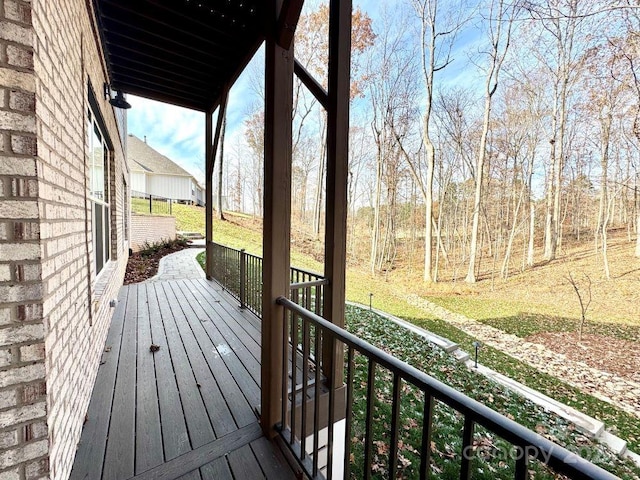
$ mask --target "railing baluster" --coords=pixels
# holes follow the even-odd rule
[[[313,443],[313,476],[315,477],[318,473],[318,453],[319,449],[320,411],[320,377],[321,373],[320,360],[320,328],[316,326],[314,330],[314,360],[315,364],[314,379],[314,404]]]
[[[367,401],[365,437],[364,460],[364,478],[367,480],[371,478],[372,450],[373,445],[372,432],[375,396],[375,364],[370,358],[368,361],[368,368]]]
[[[394,373],[393,380],[392,408],[391,429],[391,434],[389,458],[389,478],[395,480],[398,463],[398,445],[399,427],[401,383],[401,377],[396,373]]]
[[[528,480],[528,470],[529,458],[527,453],[527,449],[521,446],[517,446],[519,455],[516,460],[515,473],[515,480]]]
[[[282,344],[283,348],[282,355],[283,355],[282,362],[283,369],[282,376],[282,397],[281,430],[285,431],[287,427],[286,419],[288,396],[288,347],[288,318],[294,313],[287,311],[285,308],[284,313],[282,335]]]
[[[303,349],[302,394],[301,430],[301,453],[303,460],[306,455],[306,442],[307,420],[307,409],[308,405],[307,398],[307,394],[309,379],[308,373],[309,369],[310,332],[310,325],[302,316],[303,340]]]
[[[298,330],[298,315],[292,312],[290,317],[291,325],[291,367],[292,371],[291,378],[291,411],[290,415],[291,435],[291,444],[293,445],[295,441],[296,427],[296,408],[297,374],[297,360]]]
[[[349,480],[351,469],[351,462],[350,458],[351,454],[351,431],[353,407],[353,391],[354,371],[355,369],[353,348],[349,345],[347,354],[346,397],[345,431],[345,437],[344,441],[345,445],[344,472],[344,478]]]
[[[431,394],[425,391],[425,396],[423,412],[422,438],[421,449],[420,480],[425,480],[429,478],[430,474],[431,441],[432,433],[432,424],[434,404],[434,400]]]
[[[464,421],[464,426],[462,438],[462,454],[460,474],[460,480],[466,480],[470,479],[471,469],[471,458],[473,453],[472,449],[474,429],[474,421],[466,414]]]
[[[239,257],[239,267],[240,273],[239,286],[240,308],[243,309],[245,308],[246,296],[246,285],[247,281],[246,272],[246,258],[245,249],[241,249]]]
[[[332,480],[333,476],[333,445],[335,410],[335,392],[337,388],[335,376],[332,374],[329,384],[328,422],[327,451],[327,474],[326,476],[327,480]],[[330,352],[329,357],[334,359],[336,355],[336,341],[334,336],[329,333],[328,336],[328,340],[330,343]]]

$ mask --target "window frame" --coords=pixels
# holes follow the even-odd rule
[[[93,279],[98,278],[112,259],[112,219],[113,211],[111,186],[114,173],[111,168],[113,154],[113,145],[108,135],[103,118],[90,85],[89,86],[89,100],[85,117],[86,127],[85,150],[85,159],[88,175],[87,198],[90,203],[91,215],[92,251]],[[99,180],[102,184],[101,189],[97,188],[95,174],[101,168],[102,172]],[[102,163],[101,167],[96,167],[96,161]],[[100,156],[100,160],[96,159],[96,153]],[[99,146],[94,145],[99,142]]]

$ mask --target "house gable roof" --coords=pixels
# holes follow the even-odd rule
[[[174,162],[154,149],[145,142],[133,135],[129,135],[127,143],[127,158],[132,172],[139,172],[166,175],[185,176],[192,177],[192,175]]]

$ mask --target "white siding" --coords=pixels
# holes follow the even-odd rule
[[[148,189],[148,193],[176,200],[191,201],[192,197],[191,192],[191,178],[186,176],[182,177],[178,176],[162,175],[148,175],[147,185]]]
[[[147,191],[147,187],[146,174],[142,172],[131,172],[130,176],[131,182],[131,190],[144,193],[148,193]]]

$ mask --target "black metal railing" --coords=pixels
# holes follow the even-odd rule
[[[262,319],[262,275],[263,261],[261,257],[248,253],[243,249],[236,249],[213,242],[211,244],[213,265],[212,275],[226,290],[240,302],[240,307],[248,309]],[[322,301],[326,280],[319,274],[295,267],[291,267],[291,297],[293,301],[322,316]]]
[[[410,477],[425,479],[432,473],[432,448],[441,428],[433,428],[434,418],[441,418],[443,409],[450,409],[457,420],[458,451],[448,451],[443,454],[459,461],[455,476],[465,480],[478,470],[476,450],[481,445],[473,435],[481,430],[498,436],[518,453],[500,467],[509,470],[508,476],[521,480],[530,479],[530,468],[546,470],[547,466],[556,472],[573,478],[612,479],[616,477],[575,454],[472,399],[324,319],[288,298],[281,297],[276,301],[285,308],[283,336],[283,399],[281,435],[310,478],[333,478],[334,458],[334,445],[343,445],[342,472],[344,478],[399,478],[402,458],[399,447],[407,448],[400,435],[414,434],[417,442],[413,448],[419,458],[419,467]],[[317,371],[325,371],[324,358],[336,358],[336,354],[345,354],[344,383],[341,375],[332,375],[330,379],[308,383]],[[410,402],[411,423],[402,425],[401,410],[405,408],[403,401],[409,394],[416,404]],[[344,430],[336,437],[334,420],[344,419]],[[379,371],[387,373],[384,381],[379,381]],[[435,478],[452,476],[441,472]],[[507,471],[502,471],[499,478],[506,478]]]
[[[131,209],[132,213],[147,214],[172,215],[172,201],[171,199],[160,196],[153,195],[137,191],[131,191]]]

